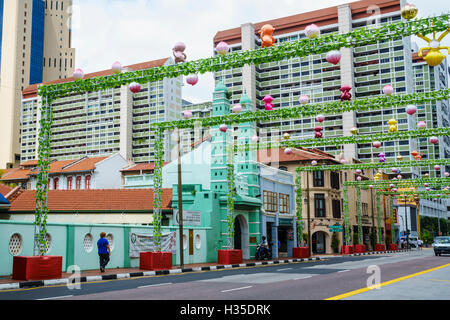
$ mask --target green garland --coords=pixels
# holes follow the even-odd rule
[[[381,195],[378,193],[376,193],[376,202],[377,220],[377,224],[378,228],[377,229],[377,233],[378,237],[377,238],[378,242],[376,243],[381,244],[382,244],[382,234],[381,230],[382,226],[381,219]]]
[[[164,153],[164,130],[157,130],[155,134],[155,152],[154,175],[153,181],[154,183],[154,192],[153,215],[153,223],[154,251],[159,253],[162,249],[161,242],[162,232],[161,228],[162,212],[162,199],[163,183],[162,172]],[[183,244],[180,244],[181,251],[183,247]],[[178,192],[182,192],[182,190],[178,190]]]
[[[361,170],[374,169],[398,168],[413,167],[419,167],[440,165],[443,166],[450,165],[450,159],[440,159],[436,160],[407,161],[396,162],[374,163],[345,164],[336,165],[308,166],[295,168],[297,172],[306,171],[310,172],[313,171],[329,171],[350,170],[363,169]]]
[[[358,243],[359,245],[363,244],[363,238],[362,221],[362,217],[361,198],[361,188],[357,187],[356,190],[356,205],[358,221]]]
[[[348,181],[344,182],[344,185],[349,186],[356,186],[367,187],[371,185],[376,189],[381,189],[385,188],[390,185],[393,184],[397,186],[423,186],[426,182],[431,186],[445,186],[450,185],[450,178],[419,178],[415,179],[411,179],[391,180],[386,180],[374,181],[370,180],[356,181]]]
[[[300,119],[306,117],[311,117],[320,114],[341,114],[344,112],[356,111],[360,112],[378,110],[398,106],[412,104],[421,104],[450,99],[450,88],[429,92],[384,96],[380,96],[356,99],[351,101],[334,101],[325,103],[295,106],[291,107],[278,108],[271,111],[259,110],[249,112],[233,113],[225,115],[210,117],[170,121],[150,124],[153,127],[157,127],[171,130],[176,128],[191,129],[200,125],[205,128],[224,124],[228,125],[242,123],[259,121],[259,122],[280,120],[283,119]],[[390,137],[393,138],[403,133],[390,133]],[[350,136],[347,141],[352,144]],[[417,130],[418,137],[422,137]],[[366,140],[363,142],[369,142],[374,140]],[[320,139],[315,139],[316,143]]]
[[[343,190],[344,202],[344,213],[345,233],[345,243],[346,245],[350,245],[351,241],[350,226],[349,209],[348,196],[348,187],[346,186],[345,185]]]
[[[315,39],[302,39],[292,42],[286,42],[279,45],[267,48],[243,51],[222,55],[218,55],[210,58],[172,65],[164,66],[143,70],[81,80],[59,84],[51,84],[39,87],[38,94],[43,97],[58,97],[73,94],[97,91],[129,84],[132,82],[147,83],[194,73],[203,74],[207,72],[216,72],[229,69],[242,67],[246,65],[258,65],[264,63],[279,61],[296,57],[303,57],[315,54],[320,54],[339,49],[368,45],[418,34],[428,34],[447,30],[449,26],[449,15],[445,14],[440,16],[408,21],[403,20],[392,24],[384,24],[376,28],[359,28],[345,34],[334,33],[323,35]]]

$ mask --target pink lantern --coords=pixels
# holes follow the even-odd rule
[[[424,187],[429,187],[429,185],[430,184],[426,183],[425,182]]]
[[[394,184],[390,184],[390,187],[391,189],[395,187],[395,185]]]
[[[197,75],[190,75],[186,78],[186,82],[191,85],[193,86],[197,84],[199,80]]]
[[[384,94],[390,96],[388,95],[392,95],[394,91],[393,87],[390,85],[386,85],[385,87],[384,85],[383,92]]]
[[[397,179],[401,180],[402,179],[402,175],[398,175],[397,178]]]
[[[417,112],[417,107],[414,105],[408,105],[406,108],[406,112],[407,114],[412,116],[413,115]]]
[[[398,168],[397,170],[397,168],[393,168],[390,170],[394,173],[397,173]]]
[[[226,42],[222,41],[221,42],[220,41],[216,47],[216,50],[218,54],[224,55],[229,52],[230,48],[228,44]]]
[[[319,163],[315,160],[313,160],[311,163],[312,166],[315,166]]]
[[[270,111],[273,110],[274,105],[273,107],[272,100],[273,102],[274,98],[272,96],[268,95],[266,95],[263,100],[263,101],[265,104],[265,109],[266,111]]]
[[[286,148],[284,151],[284,153],[288,155],[292,154],[292,149],[290,148]]]
[[[325,116],[323,115],[319,115],[316,117],[316,121],[320,123],[323,123],[325,119]]]
[[[226,124],[222,124],[221,126],[220,124],[219,130],[222,132],[226,132],[228,130],[228,126]]]
[[[378,148],[382,147],[381,146],[381,142],[380,141],[376,141],[372,143],[373,147]]]
[[[424,189],[427,191],[428,191],[432,190],[428,187]]]
[[[177,42],[174,46],[173,50],[172,48],[174,59],[175,57],[175,63],[181,63],[186,61],[187,57],[185,53],[184,52],[186,48],[185,44],[182,42]]]
[[[437,137],[432,137],[429,139],[430,143],[435,144],[437,144],[439,141]]]
[[[256,135],[254,135],[251,139],[253,140],[251,141],[255,143],[259,141],[259,137]]]
[[[173,50],[176,51],[184,52],[186,48],[186,45],[182,42],[179,42],[175,43]]]
[[[240,113],[242,110],[242,106],[239,104],[237,104],[232,107],[232,111],[235,113]]]
[[[361,175],[362,174],[362,170],[360,169],[356,169],[355,172],[357,175]]]
[[[356,180],[357,179],[359,181],[363,180],[362,179],[362,177],[361,176],[357,176]]]
[[[113,73],[121,73],[122,71],[122,64],[120,62],[116,61],[112,66]]]
[[[340,62],[341,58],[341,54],[340,51],[336,50],[334,50],[329,52],[328,52],[326,56],[326,60],[330,63],[336,65]]]
[[[425,129],[427,126],[426,122],[423,121],[419,121],[417,125],[418,128],[421,129]]]
[[[78,79],[82,79],[84,77],[84,73],[82,69],[76,69],[73,74],[73,77],[78,80]]]
[[[138,83],[134,82],[129,85],[129,88],[131,92],[136,93],[140,92],[141,88],[141,85]]]
[[[306,95],[301,95],[299,99],[299,102],[304,105],[309,103],[309,97]]]
[[[434,168],[435,171],[439,171],[440,170],[440,166],[439,165],[435,165]]]
[[[449,178],[450,174],[449,172],[445,172],[444,174],[447,178],[448,176]]]
[[[188,110],[185,110],[183,114],[185,119],[189,119],[192,118],[193,114],[192,111]]]
[[[369,185],[369,188],[372,189],[375,187],[373,185]]]
[[[320,36],[320,30],[317,25],[313,24],[312,24],[308,26],[307,26],[305,30],[305,35],[310,39],[314,39]]]
[[[397,192],[399,190],[397,188],[393,188],[392,191],[393,192]]]
[[[347,162],[347,160],[343,158],[340,160],[341,165],[342,164],[346,164]]]

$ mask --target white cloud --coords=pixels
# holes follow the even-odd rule
[[[132,64],[171,56],[171,49],[177,40],[187,44],[186,54],[189,60],[210,57],[213,52],[213,38],[217,31],[237,27],[244,23],[250,22],[254,23],[338,5],[349,2],[348,0],[317,0],[313,1],[281,0],[154,0],[74,0],[73,46],[76,50],[76,65],[87,73],[110,68],[113,62],[119,61],[124,65]],[[213,78],[211,74],[199,75],[200,81],[195,87],[185,86],[183,90],[183,98],[195,102],[210,100],[213,88]],[[433,7],[425,0],[415,0],[414,2],[420,9],[423,16],[439,13],[450,8],[446,0],[433,1]]]

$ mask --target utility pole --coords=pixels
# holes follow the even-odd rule
[[[408,226],[407,209],[406,203],[407,199],[407,195],[405,193],[404,196],[404,206],[405,212],[406,228],[406,238],[407,246],[407,250],[409,250],[409,233]]]
[[[376,235],[375,228],[374,210],[373,201],[373,189],[370,189],[371,206],[372,216],[372,232],[371,237],[372,249],[375,249],[376,245],[377,240],[376,242],[375,235]]]
[[[182,190],[181,157],[181,152],[180,147],[181,143],[180,134],[180,129],[177,130],[178,134],[178,209],[179,231],[180,253],[180,264],[183,269],[184,265],[184,254],[183,233],[183,211],[182,194]]]

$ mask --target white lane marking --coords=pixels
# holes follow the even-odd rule
[[[338,271],[338,273],[350,272],[348,271],[351,271],[347,269],[345,270]]]
[[[311,278],[313,276],[304,276],[306,277],[295,278],[292,280],[298,280]]]
[[[245,286],[247,287],[243,287],[231,289],[220,291],[223,293],[232,291],[241,290],[253,287],[251,286]]]
[[[294,269],[292,268],[283,268],[281,269],[277,269],[277,271],[281,271]]]
[[[142,288],[153,287],[160,286],[169,285],[173,283],[162,283],[160,284],[156,284],[150,285],[140,286],[137,288]]]
[[[39,300],[46,300],[59,299],[64,298],[73,297],[73,295],[65,295],[67,296],[52,297],[46,298],[36,299]]]

